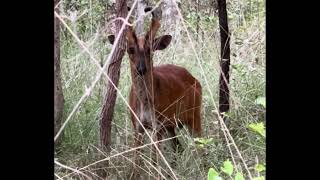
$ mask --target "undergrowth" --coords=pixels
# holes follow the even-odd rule
[[[193,76],[199,80],[203,88],[202,113],[201,111],[202,121],[203,137],[195,139],[184,129],[177,132],[178,138],[183,145],[184,151],[178,154],[171,149],[168,142],[163,142],[162,149],[166,158],[172,165],[174,172],[179,179],[241,179],[243,175],[247,179],[248,175],[237,153],[232,149],[236,164],[233,164],[225,139],[221,134],[221,129],[214,104],[218,105],[219,62],[220,48],[219,30],[217,26],[217,19],[210,19],[211,25],[202,31],[202,36],[197,36],[190,24],[194,23],[192,18],[187,19],[189,23],[188,29],[192,36],[196,51],[192,50],[189,41],[183,30],[180,36],[174,37],[173,43],[165,50],[154,53],[154,65],[170,63],[182,66],[189,70]],[[247,19],[246,23],[239,24],[238,18],[230,17],[231,45],[230,97],[231,103],[231,109],[226,115],[230,121],[228,128],[246,163],[253,177],[262,179],[265,175],[265,131],[264,127],[265,121],[265,29],[264,14],[260,13]],[[55,150],[55,159],[65,165],[78,169],[107,157],[99,148],[99,118],[107,83],[106,78],[102,76],[98,84],[94,89],[90,96],[81,106],[64,129],[60,148]],[[61,64],[63,91],[65,100],[64,119],[66,118],[85,91],[85,87],[90,86],[98,71],[97,67],[91,62],[88,56],[71,36],[61,32]],[[128,109],[122,99],[117,97],[112,124],[112,143],[110,155],[120,153],[132,148],[134,135]],[[98,179],[98,169],[107,170],[109,179],[126,179],[131,175],[133,156],[133,151],[111,158],[107,169],[104,163],[96,164],[81,171],[94,179]],[[111,46],[102,36],[95,34],[102,26],[98,24],[89,31],[85,31],[81,36],[83,41],[89,46],[89,50],[103,63],[111,50]],[[122,61],[119,89],[127,100],[131,83],[128,58],[126,54]],[[143,161],[139,170],[146,176],[155,177],[154,171],[150,165],[150,146],[146,146],[140,154]],[[86,179],[83,175],[71,171],[55,165],[55,175],[68,179]],[[171,180],[170,170],[160,161],[163,174]],[[213,94],[214,103],[210,96],[209,89]],[[236,16],[235,11],[230,11],[231,16]],[[202,68],[199,65],[196,55],[198,55]],[[204,83],[207,78],[208,86]]]

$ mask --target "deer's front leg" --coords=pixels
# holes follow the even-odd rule
[[[140,166],[140,160],[139,155],[141,151],[141,149],[136,149],[134,153],[134,162],[133,171],[131,175],[130,179],[137,179],[139,174],[137,168],[137,166]],[[143,145],[143,134],[138,132],[135,133],[135,138],[134,147],[137,148]]]

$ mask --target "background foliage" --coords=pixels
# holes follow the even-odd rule
[[[185,31],[181,28],[181,35],[176,37],[166,50],[155,53],[154,58],[155,65],[169,63],[180,65],[188,69],[201,83],[203,87],[203,100],[202,119],[203,137],[194,140],[184,129],[179,132],[179,139],[183,144],[185,149],[182,154],[178,156],[174,171],[179,179],[215,179],[219,178],[228,179],[247,179],[247,174],[237,154],[233,153],[236,163],[232,163],[229,151],[222,136],[213,102],[209,94],[209,89],[213,92],[215,103],[218,103],[219,61],[220,42],[216,4],[215,0],[188,1],[181,0],[180,7],[184,20],[192,37],[196,52],[192,50]],[[231,108],[228,115],[231,121],[228,127],[241,153],[253,176],[257,178],[263,178],[265,174],[265,45],[265,0],[227,0],[227,6],[230,32],[232,33],[231,40],[231,72],[230,76],[231,96]],[[99,114],[101,110],[103,97],[107,80],[103,77],[90,96],[81,106],[78,112],[74,115],[64,131],[61,147],[55,151],[55,158],[61,163],[74,168],[79,168],[106,157],[99,149]],[[106,40],[105,36],[109,32],[102,31],[107,21],[113,17],[114,9],[113,1],[108,0],[63,0],[60,5],[61,13],[67,23],[95,56],[103,64],[110,52],[111,46]],[[62,25],[61,30],[61,64],[63,91],[65,98],[64,119],[67,117],[84,92],[85,88],[90,85],[98,71],[95,65],[90,62],[89,57],[82,49],[66,29]],[[112,155],[130,149],[133,143],[133,132],[128,109],[119,97],[115,107],[112,131]],[[107,170],[111,179],[127,179],[131,172],[132,164],[132,152],[111,159],[110,166]],[[122,94],[127,98],[131,82],[127,55],[125,55],[121,69],[121,77],[119,85]],[[105,167],[98,164],[87,169],[83,172],[97,180],[95,173],[97,169]],[[61,177],[72,172],[56,165],[55,174]],[[165,145],[165,156],[171,163],[176,154]],[[85,177],[78,174],[72,174],[65,179],[80,179]],[[149,166],[146,162],[141,167],[147,174],[151,174]],[[143,156],[147,161],[148,157],[148,148],[145,148]],[[199,56],[203,69],[199,67],[195,52]],[[205,84],[203,73],[209,82],[209,88]],[[234,165],[238,168],[239,172],[235,172]],[[163,165],[164,171],[170,171]]]

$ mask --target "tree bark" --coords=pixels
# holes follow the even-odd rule
[[[174,3],[173,0],[163,0],[162,4],[163,18],[162,18],[164,34],[169,34],[173,36],[173,37],[177,37],[180,33],[179,25],[176,23],[179,23],[178,18],[178,12]],[[175,1],[178,5],[179,7],[179,1]]]
[[[103,106],[101,113],[100,126],[100,136],[101,146],[108,152],[110,151],[111,137],[111,123],[112,121],[115,102],[116,102],[117,94],[116,90],[111,83],[108,83]],[[120,67],[125,51],[125,34],[125,30],[121,35],[119,41],[115,50],[112,56],[110,64],[108,68],[108,75],[114,84],[118,86],[119,79],[120,75]],[[127,14],[127,5],[126,0],[117,0],[116,5],[117,17],[121,17],[126,18]],[[120,31],[123,21],[116,21],[116,25],[117,33]],[[117,36],[120,34],[116,34],[116,38]]]
[[[230,37],[228,25],[227,11],[226,8],[226,0],[218,0],[219,25],[220,26],[221,46],[221,62],[220,60],[221,72],[219,82],[219,111],[221,115],[221,113],[229,111],[230,104],[229,103],[229,77],[230,55]]]
[[[64,99],[62,89],[61,79],[60,60],[60,23],[59,21],[55,16],[54,21],[54,136],[58,132],[61,127],[62,123],[63,108],[64,104]],[[55,145],[59,146],[60,142],[58,138],[55,142]],[[55,0],[54,3],[54,7],[59,1],[59,0]],[[58,13],[59,13],[59,7],[54,10]]]
[[[138,0],[137,7],[137,18],[138,20],[135,28],[135,32],[138,38],[139,37],[141,36],[144,35],[144,19],[143,15],[145,14],[144,10],[146,6],[146,2],[145,4],[144,0]]]

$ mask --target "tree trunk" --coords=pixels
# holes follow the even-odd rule
[[[180,33],[180,26],[176,23],[179,23],[179,21],[177,21],[178,16],[178,12],[174,3],[173,0],[163,0],[162,6],[161,8],[163,12],[163,21],[162,19],[163,24],[162,26],[165,34],[169,34],[173,36],[173,37],[177,37]],[[177,1],[176,2],[179,6],[179,1]]]
[[[113,116],[114,107],[117,97],[117,93],[115,89],[110,82],[108,83],[103,106],[101,113],[100,128],[100,134],[101,146],[108,152],[110,151],[111,137],[111,124]],[[115,85],[118,86],[119,79],[120,73],[120,67],[125,51],[125,30],[121,35],[119,41],[111,59],[110,64],[108,68],[108,75]],[[127,14],[127,5],[126,0],[116,0],[116,6],[117,16],[120,17],[126,18]],[[116,25],[117,33],[120,31],[122,25],[122,21],[116,21]],[[116,33],[116,37],[119,35]]]
[[[56,17],[54,20],[54,136],[58,132],[61,127],[62,123],[63,108],[64,104],[64,99],[62,89],[61,79],[60,62],[60,23],[59,21]],[[55,145],[59,146],[60,138],[56,141]],[[54,3],[54,7],[59,1],[59,0],[55,0]],[[59,7],[54,10],[58,13],[59,13]]]
[[[219,111],[221,115],[221,113],[229,111],[229,77],[230,55],[230,36],[228,26],[228,22],[226,6],[226,0],[218,0],[219,25],[220,26],[221,46],[221,62],[220,60],[221,72],[219,82]]]
[[[143,35],[144,35],[144,17],[143,15],[145,14],[144,10],[146,6],[146,2],[145,4],[144,0],[138,0],[137,7],[137,18],[138,20],[136,25],[135,30],[137,37],[139,37]]]

